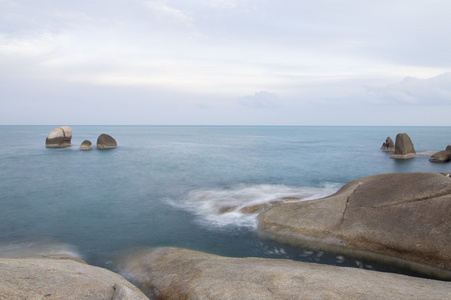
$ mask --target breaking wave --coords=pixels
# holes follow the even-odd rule
[[[340,186],[337,184],[326,183],[321,187],[296,187],[284,185],[262,184],[238,184],[230,187],[224,188],[204,189],[194,190],[188,193],[182,201],[178,202],[170,201],[170,204],[187,210],[198,216],[197,221],[207,226],[213,225],[217,227],[234,226],[249,227],[247,228],[257,229],[257,218],[258,214],[269,207],[285,203],[311,200],[325,197],[332,194],[337,191]]]

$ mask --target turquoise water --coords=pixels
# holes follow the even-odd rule
[[[145,247],[176,246],[228,256],[244,257],[249,256],[284,258],[388,271],[403,272],[392,267],[323,252],[297,248],[259,238],[256,232],[256,215],[245,215],[237,212],[217,214],[220,207],[256,204],[287,196],[312,199],[329,195],[348,182],[368,175],[393,172],[414,172],[418,171],[451,172],[451,164],[435,164],[428,161],[429,156],[419,156],[414,160],[402,161],[389,159],[388,154],[379,150],[388,135],[394,140],[397,133],[408,132],[417,151],[442,150],[450,143],[451,127],[238,127],[132,126],[71,126],[73,131],[72,148],[45,149],[45,138],[55,126],[0,126],[0,256],[19,256],[25,253],[58,253],[69,252],[79,256],[89,263],[116,270],[116,259],[129,250]],[[111,134],[119,144],[117,149],[103,151],[81,151],[77,148],[85,138],[94,142],[101,133]]]

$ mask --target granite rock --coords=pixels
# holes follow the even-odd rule
[[[393,141],[390,137],[387,137],[386,141],[382,144],[381,150],[391,152],[395,150],[395,145]]]
[[[88,140],[84,140],[80,146],[80,150],[92,150],[93,148],[92,143]]]
[[[0,299],[16,300],[31,299],[51,299],[69,300],[73,299],[120,300],[141,300],[148,299],[140,290],[126,280],[121,276],[108,270],[101,268],[92,266],[72,260],[32,258],[26,259],[3,259],[0,259]]]
[[[295,203],[289,203],[269,208],[258,216],[260,232],[263,236],[296,245],[307,245],[347,253],[351,252],[362,256],[385,260],[395,263],[401,263],[423,272],[430,272],[438,276],[451,277],[451,199],[451,178],[438,173],[394,173],[369,176],[351,182],[341,188],[337,193],[325,198]]]
[[[46,139],[46,147],[52,148],[71,147],[72,130],[71,128],[67,126],[62,126],[64,127],[57,128],[51,131]]]
[[[445,299],[451,294],[451,283],[388,273],[384,273],[354,268],[349,268],[315,264],[282,259],[248,258],[234,258],[218,256],[185,249],[163,248],[153,251],[131,255],[127,265],[126,272],[131,280],[146,293],[157,299],[225,299],[260,299],[344,299],[348,300],[359,299]]]
[[[449,152],[445,150],[434,153],[430,158],[429,161],[434,162],[440,162],[438,163],[449,162],[451,159],[451,152]]]
[[[110,149],[115,148],[117,147],[117,143],[115,139],[109,135],[107,134],[102,134],[98,137],[97,142],[97,149]]]
[[[394,152],[390,154],[390,158],[399,159],[408,159],[416,157],[416,153],[414,147],[414,146],[409,136],[405,133],[399,133],[396,137],[395,148]]]

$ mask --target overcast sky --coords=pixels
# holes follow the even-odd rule
[[[124,0],[0,0],[0,124],[46,124],[65,125],[88,124],[213,125],[451,125],[451,0],[277,0],[174,0],[160,1]]]

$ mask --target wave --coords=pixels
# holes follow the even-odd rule
[[[337,191],[340,186],[337,184],[327,183],[320,187],[296,187],[284,185],[264,184],[239,184],[226,188],[204,189],[195,190],[190,192],[180,201],[176,202],[170,201],[171,204],[189,211],[198,216],[197,221],[207,226],[214,226],[218,227],[235,226],[245,227],[257,229],[257,218],[258,214],[269,207],[285,203],[311,200],[325,197],[332,194]]]

